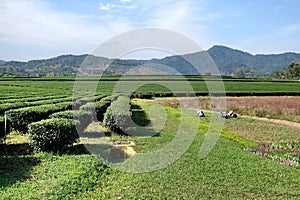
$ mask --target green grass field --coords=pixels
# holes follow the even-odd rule
[[[167,168],[149,173],[138,174],[126,173],[109,168],[100,163],[94,156],[85,151],[82,145],[77,145],[60,154],[44,153],[33,153],[27,150],[26,138],[12,135],[10,144],[6,146],[7,153],[1,151],[0,171],[1,199],[134,199],[300,199],[300,171],[243,150],[243,144],[250,147],[254,143],[245,139],[230,131],[224,129],[221,137],[214,148],[206,158],[200,160],[198,154],[210,121],[204,118],[200,120],[198,132],[192,144],[188,149],[185,154]],[[139,152],[146,152],[153,151],[168,143],[173,137],[177,127],[173,125],[181,120],[180,109],[166,107],[169,122],[164,127],[159,137],[141,138],[129,138],[136,143],[135,149]],[[151,101],[139,100],[134,102],[147,111],[150,107]],[[113,136],[113,139],[127,140],[127,137]],[[16,144],[19,140],[22,144]]]
[[[185,153],[177,160],[166,168],[148,173],[135,174],[119,171],[102,164],[79,143],[59,153],[42,153],[33,152],[28,143],[28,135],[24,135],[13,132],[7,137],[6,144],[0,144],[0,199],[144,199],[300,199],[300,170],[259,155],[245,150],[255,148],[260,142],[299,141],[299,131],[282,125],[241,118],[227,120],[222,131],[221,136],[211,152],[203,159],[199,159],[199,152],[210,124],[210,113],[207,113],[206,118],[201,118],[197,125],[198,129],[194,140]],[[74,78],[36,78],[0,79],[0,99],[3,112],[16,106],[25,107],[32,105],[50,104],[65,98],[68,102],[73,93]],[[180,108],[172,107],[170,98],[163,107],[166,111],[167,120],[159,134],[153,137],[126,137],[113,134],[108,140],[129,140],[135,143],[134,150],[139,153],[155,151],[167,145],[175,138],[182,115]],[[240,95],[251,94],[282,94],[297,95],[300,90],[300,82],[266,82],[258,80],[241,80],[229,79],[224,81],[227,93]],[[138,124],[145,125],[149,120],[149,112],[152,104],[156,104],[159,100],[132,99],[133,120]],[[167,82],[164,77],[152,77],[152,83],[138,89],[136,93],[162,95],[169,94],[170,90],[153,83]],[[98,85],[96,94],[110,94],[120,77],[106,77]],[[187,77],[191,84],[197,93],[207,93],[207,88],[202,78],[196,77]],[[126,87],[133,86],[145,78],[141,77],[130,77],[120,83]],[[178,79],[172,83],[183,93],[187,93],[182,83],[186,80],[173,77]],[[293,149],[293,155],[286,152],[279,152],[280,156],[298,156],[298,150],[288,144],[288,148]],[[193,124],[197,116],[193,109],[187,117]],[[94,123],[90,126],[91,132],[102,128],[99,123]],[[93,78],[81,82],[86,87],[96,82]],[[4,117],[0,115],[0,131],[2,131]],[[83,90],[82,96],[86,95]]]

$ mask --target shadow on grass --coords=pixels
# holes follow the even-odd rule
[[[138,105],[135,104],[131,106],[132,112],[132,119],[137,125],[141,126],[145,126],[149,125],[151,121],[148,118],[146,114],[142,108]]]
[[[126,153],[126,152],[111,145],[107,144],[86,144],[87,148],[93,152],[94,156],[104,163],[118,163],[123,162],[131,156]]]
[[[32,148],[30,147],[28,143],[23,143],[21,144],[0,144],[0,156],[22,156],[29,155],[33,154]]]
[[[28,144],[11,144],[7,145],[1,144],[0,147],[0,187],[6,187],[14,184],[18,182],[21,182],[29,178],[30,178],[32,168],[42,162],[37,158],[27,156],[33,153],[32,152]]]
[[[0,188],[8,187],[16,183],[25,181],[31,177],[31,172],[33,167],[39,165],[42,161],[38,158],[31,156],[34,152],[27,142],[23,144],[1,144],[0,147]],[[89,153],[83,144],[78,144],[66,148],[59,152],[55,152],[55,154],[60,155],[66,154],[69,155],[76,155],[89,154]]]
[[[133,104],[131,107],[132,111],[132,119],[133,121],[138,127],[135,128],[127,131],[133,136],[143,137],[147,137],[151,136],[152,137],[156,137],[160,136],[160,133],[157,133],[154,129],[147,127],[146,126],[150,125],[151,121],[146,114],[142,107],[138,106],[140,105]]]
[[[53,152],[56,153],[59,155],[75,155],[90,154],[89,152],[83,144],[77,144],[73,145],[69,147],[65,148],[62,150],[58,152]]]
[[[90,161],[88,159],[86,165],[89,167],[86,167],[85,171],[81,171],[79,176],[73,177],[71,178],[67,178],[57,183],[56,189],[54,193],[52,192],[54,191],[46,192],[45,196],[51,196],[55,195],[57,197],[65,197],[66,199],[71,196],[73,200],[74,199],[80,199],[81,194],[83,194],[97,190],[102,187],[106,184],[106,176],[108,176],[109,175],[111,171],[109,167],[105,165],[98,161]],[[79,197],[76,196],[79,194]]]
[[[97,132],[93,131],[95,132],[85,132],[85,133],[80,135],[80,137],[95,138],[109,137],[113,134],[110,132]]]

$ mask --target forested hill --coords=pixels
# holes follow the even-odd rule
[[[265,55],[253,55],[239,50],[235,50],[227,47],[221,46],[215,46],[208,50],[209,55],[211,56],[222,73],[229,75],[234,72],[239,68],[243,67],[250,68],[261,71],[269,72],[273,72],[277,70],[281,70],[287,67],[288,64],[295,62],[300,61],[300,54],[294,53],[273,54]]]
[[[0,62],[0,73],[15,74],[28,76],[47,75],[55,75],[64,76],[76,75],[80,69],[81,72],[89,74],[92,73],[103,73],[107,75],[123,74],[137,66],[144,65],[142,71],[131,72],[134,73],[155,73],[155,67],[162,65],[169,66],[175,70],[171,71],[160,71],[165,74],[171,73],[174,74],[174,71],[178,71],[179,73],[189,75],[198,73],[182,56],[170,56],[162,59],[140,60],[124,60],[116,59],[114,60],[106,58],[87,55],[63,55],[51,59],[35,60],[24,62],[13,61],[5,62]],[[281,70],[287,67],[288,64],[295,62],[300,61],[300,54],[293,53],[289,53],[266,55],[254,55],[238,50],[233,49],[223,46],[214,46],[207,51],[207,53],[211,56],[218,67],[222,75],[231,75],[242,71],[247,77],[261,77],[269,74],[277,70]],[[184,56],[196,58],[202,58],[206,52],[197,52],[185,55]],[[82,63],[84,63],[85,68],[82,68]],[[107,69],[103,71],[106,67]]]

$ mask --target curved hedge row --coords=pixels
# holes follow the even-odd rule
[[[126,129],[130,128],[132,127],[132,123],[131,116],[132,116],[130,98],[127,96],[119,96],[116,101],[112,102],[110,106],[108,108],[104,116],[103,125],[105,127],[118,134],[122,135],[126,134]]]
[[[17,98],[5,99],[0,100],[0,103],[9,103],[26,102],[31,102],[38,101],[56,99],[69,97],[66,95],[56,95],[54,96],[43,96],[33,97]]]
[[[105,95],[95,95],[97,96],[88,97],[84,97],[77,100],[77,102],[81,105],[91,102],[97,102],[104,98],[105,97],[107,96]]]
[[[92,121],[92,117],[90,112],[81,110],[66,110],[68,111],[63,111],[54,113],[50,115],[50,118],[69,119],[73,119],[78,121],[79,123],[77,127],[79,130],[77,131],[83,132]]]
[[[3,116],[0,116],[0,138],[3,138],[5,135],[5,120]]]
[[[82,106],[88,103],[94,103],[99,101],[107,96],[108,95],[97,95],[95,96],[91,96],[81,97],[75,100],[76,103],[78,103],[78,107],[74,107],[72,108],[76,110],[78,109]],[[74,99],[73,100],[74,102]]]
[[[108,96],[103,98],[99,101],[97,102],[91,102],[84,105],[80,107],[80,110],[87,111],[93,114],[94,110],[96,112],[93,116],[93,120],[103,121],[104,115],[108,107],[110,106],[111,102],[111,96]]]
[[[50,104],[63,102],[67,102],[72,100],[72,97],[67,97],[65,98],[55,99],[39,101],[30,102],[26,102],[10,103],[0,105],[0,114],[4,114],[4,112],[12,109],[16,109],[21,108],[34,106]]]
[[[33,147],[35,151],[59,151],[63,149],[68,146],[78,142],[79,137],[76,128],[77,121],[70,119],[59,119],[56,118],[52,119],[43,120],[38,122],[31,123],[28,130],[29,136],[29,144]]]
[[[68,110],[72,109],[73,102],[63,102],[65,103],[61,103],[46,105],[29,107],[6,111],[8,122],[9,120],[10,126],[10,127],[16,131],[22,132],[25,133],[28,129],[28,125],[33,122],[36,122],[41,120],[46,119],[53,113],[61,111]]]
[[[16,92],[7,92],[2,94],[0,94],[0,100],[8,100],[10,99],[21,98],[19,99],[23,98],[36,97],[36,95],[34,94],[16,94]],[[0,89],[2,89],[1,86]]]

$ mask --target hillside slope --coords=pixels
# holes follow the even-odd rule
[[[94,74],[117,75],[128,73],[134,73],[138,74],[142,73],[147,74],[151,73],[152,75],[156,71],[166,74],[174,74],[193,75],[199,73],[185,58],[201,60],[204,69],[201,73],[212,73],[206,65],[209,64],[207,54],[211,57],[217,66],[222,75],[231,75],[242,69],[244,71],[249,72],[248,77],[260,77],[278,70],[284,69],[289,63],[300,61],[300,54],[294,53],[289,53],[265,55],[253,55],[249,53],[223,46],[214,46],[207,51],[203,51],[190,54],[169,56],[161,59],[141,60],[133,60],[109,59],[107,58],[88,55],[64,55],[53,58],[40,60],[33,60],[26,62],[11,61],[9,62],[0,62],[0,73],[17,74],[28,76],[46,75],[48,74],[60,76],[75,76],[79,71],[84,74]],[[142,66],[142,67],[137,68],[137,66]]]

